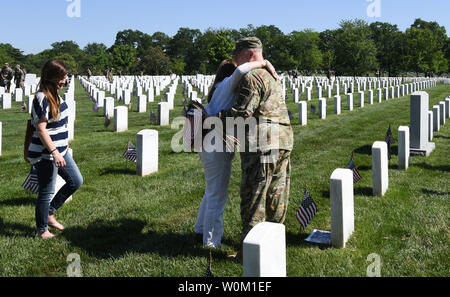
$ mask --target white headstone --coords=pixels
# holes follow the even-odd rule
[[[373,144],[372,149],[372,168],[373,190],[373,196],[384,196],[388,188],[388,160],[387,143],[383,141],[378,141]]]
[[[32,111],[32,106],[35,95],[29,95],[28,98],[28,99],[27,111],[30,115]]]
[[[131,100],[131,92],[127,89],[125,90],[123,90],[123,103],[126,105],[130,104]]]
[[[16,88],[14,96],[15,98],[15,102],[22,102],[23,100],[23,90],[20,88]]]
[[[146,112],[147,104],[147,96],[145,95],[140,95],[138,98],[138,112],[140,113],[144,113]]]
[[[124,106],[119,106],[114,108],[114,131],[117,132],[122,132],[128,130],[128,107]]]
[[[377,102],[380,103],[382,102],[382,90],[383,89],[379,88],[377,90]]]
[[[446,98],[448,99],[445,99],[445,115],[446,119],[450,118],[450,98]]]
[[[110,97],[106,97],[104,102],[104,116],[110,115],[109,116],[109,117],[113,117],[114,115],[114,98]]]
[[[97,94],[97,101],[98,107],[104,107],[105,93],[104,91],[99,91]]]
[[[345,248],[347,242],[354,230],[354,203],[353,180],[353,172],[349,169],[336,169],[332,174],[330,178],[330,189],[331,211],[331,242],[334,247],[341,248]]]
[[[434,105],[433,108],[433,131],[434,131],[438,132],[440,129],[440,106],[438,105]]]
[[[334,99],[334,113],[338,115],[341,114],[341,97],[339,96],[335,96]]]
[[[350,92],[347,96],[347,100],[348,110],[351,111],[353,110],[353,94],[351,93]]]
[[[433,139],[434,134],[433,131],[433,113],[432,111],[428,111],[428,140],[430,143]]]
[[[373,105],[374,101],[374,94],[372,89],[371,88],[368,92],[368,101],[369,105]]]
[[[2,109],[11,109],[11,93],[5,93],[1,95],[2,99]]]
[[[158,171],[158,154],[159,146],[158,135],[158,131],[154,130],[150,130],[146,129],[141,131],[137,135],[137,145],[136,149],[137,155],[137,175],[142,176],[146,176]]]
[[[169,125],[169,110],[170,110],[168,102],[162,102],[158,103],[158,125],[163,126]]]
[[[440,122],[440,126],[445,125],[445,119],[446,121],[445,112],[445,101],[441,101],[440,103],[439,101],[439,108],[440,114],[439,113]]]
[[[409,153],[410,148],[410,144],[409,127],[407,126],[400,126],[398,130],[398,168],[402,170],[403,169],[408,169],[409,165],[410,151]]]
[[[299,124],[303,126],[307,125],[307,103],[306,101],[302,101],[298,103],[299,111]]]
[[[322,98],[320,98],[319,101],[319,118],[322,119],[326,119],[326,107],[327,109],[326,99]]]
[[[429,97],[428,93],[422,91],[418,91],[411,94],[410,98],[411,102],[410,107],[410,151],[411,155],[418,154],[428,156],[435,148],[435,143],[429,142],[428,120]]]
[[[283,224],[279,224],[268,222],[262,222],[254,227],[247,235],[243,242],[243,273],[244,277],[286,277],[286,242],[285,227]]]
[[[359,107],[364,107],[364,103],[365,97],[364,99],[365,95],[363,91],[360,91],[359,94]]]

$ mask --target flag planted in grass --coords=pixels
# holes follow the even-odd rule
[[[21,110],[24,111],[27,109],[27,106],[24,102],[22,106],[21,105]]]
[[[385,140],[386,144],[387,142],[388,152],[388,159],[391,160],[392,153],[391,149],[391,145],[395,143],[395,138],[394,140],[393,135],[391,130],[391,126],[389,124],[389,127],[386,133]]]
[[[98,103],[96,102],[93,107],[93,111],[96,112],[98,112],[99,108]]]
[[[150,121],[153,122],[157,122],[157,119],[155,114],[151,109],[150,116]]]
[[[105,128],[109,127],[109,126],[111,122],[111,120],[109,114],[107,114],[105,118],[105,122],[104,124]]]
[[[292,121],[293,119],[294,121],[294,117],[292,113],[288,110],[289,119]]]
[[[39,188],[37,173],[37,169],[33,166],[28,176],[22,186],[25,189],[35,194],[38,194]]]
[[[351,169],[353,172],[353,177],[354,183],[356,183],[362,179],[362,177],[357,170],[353,160],[353,154],[348,165],[348,169]]]
[[[310,111],[313,115],[314,113],[315,115],[316,109],[315,105],[311,105],[310,110]]]
[[[124,152],[123,157],[128,160],[135,163],[137,162],[137,154],[136,149],[132,142],[130,141],[129,141],[127,150]]]
[[[212,264],[212,255],[210,250],[209,261],[207,262],[209,262],[205,273],[205,277],[214,277],[214,276],[211,270]]]
[[[306,229],[307,225],[308,225],[315,215],[317,211],[317,208],[312,198],[305,188],[304,194],[301,205],[297,211],[296,215],[297,219],[303,228]]]

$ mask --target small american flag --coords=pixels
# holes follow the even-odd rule
[[[155,113],[152,111],[150,113],[150,121],[152,122],[156,122],[157,120]]]
[[[214,277],[214,276],[211,270],[212,258],[212,254],[210,250],[210,253],[208,266],[205,273],[205,277]]]
[[[296,214],[297,219],[304,229],[306,229],[306,228],[309,223],[313,218],[317,212],[317,208],[312,198],[309,193],[305,190],[302,202]]]
[[[98,103],[95,103],[93,107],[93,111],[96,112],[98,112],[99,108]]]
[[[353,160],[353,156],[352,156],[348,165],[348,169],[351,169],[353,172],[353,177],[354,183],[356,183],[362,179],[362,177],[357,170]]]
[[[127,150],[124,152],[123,157],[128,160],[132,162],[137,162],[137,156],[136,149],[132,142],[130,141],[129,141]]]
[[[22,186],[25,189],[35,194],[38,194],[39,188],[37,173],[37,169],[33,166],[28,176]]]
[[[131,110],[132,110],[132,103],[130,102],[128,106],[128,109]]]
[[[387,142],[388,150],[388,159],[391,160],[392,151],[391,150],[391,145],[395,143],[395,139],[393,137],[390,124],[386,134],[385,139],[386,144]]]
[[[293,119],[294,121],[294,117],[292,113],[288,110],[289,119],[292,121]]]
[[[22,112],[23,111],[27,109],[27,106],[24,102],[22,106],[21,107]]]
[[[316,109],[315,105],[311,105],[310,111],[313,115],[314,113],[315,115]]]
[[[105,128],[109,127],[109,126],[111,122],[109,114],[107,114],[105,119],[105,123],[104,124]]]

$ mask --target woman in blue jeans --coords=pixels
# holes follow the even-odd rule
[[[228,188],[231,176],[232,162],[235,153],[229,151],[224,144],[222,152],[211,150],[209,146],[215,147],[215,143],[206,144],[199,156],[203,165],[206,184],[205,193],[199,209],[197,219],[194,229],[195,234],[202,235],[203,245],[212,248],[216,248],[221,246],[221,240],[223,233],[223,228],[222,215],[224,211],[228,195]],[[256,61],[245,63],[238,67],[233,60],[228,59],[223,61],[218,68],[212,88],[208,96],[208,103],[205,107],[208,116],[217,116],[220,111],[229,109],[236,103],[236,89],[242,77],[252,70],[260,68],[265,68],[278,80],[279,78],[272,64],[268,61]]]
[[[68,130],[67,126],[69,110],[67,104],[58,94],[58,90],[62,89],[65,84],[68,71],[67,67],[61,62],[56,60],[46,62],[42,70],[39,90],[36,94],[32,104],[32,127],[33,133],[27,157],[30,162],[37,170],[39,190],[35,211],[37,230],[37,236],[44,239],[56,236],[48,231],[48,227],[63,231],[64,227],[56,220],[55,213],[64,203],[83,183],[83,179],[77,166],[72,157],[68,152]],[[51,200],[55,192],[55,185],[58,174],[67,182]]]

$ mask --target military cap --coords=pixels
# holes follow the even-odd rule
[[[241,39],[236,42],[235,51],[234,49],[233,54],[235,54],[240,51],[244,49],[261,49],[263,48],[262,43],[259,38],[255,37],[247,37]]]

